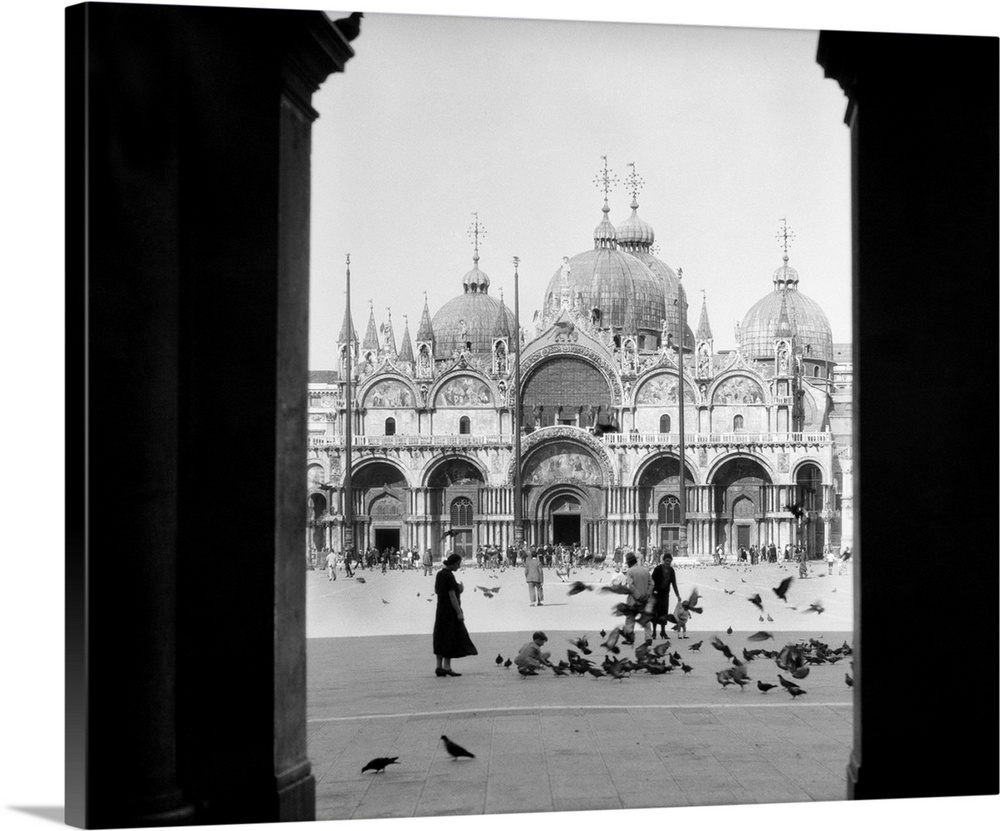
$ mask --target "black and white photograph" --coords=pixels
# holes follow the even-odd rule
[[[43,187],[31,175],[9,224],[34,256],[27,320],[9,308],[12,461],[8,500],[16,524],[5,622],[14,672],[3,705],[10,744],[4,805],[15,827],[112,828],[406,820],[408,826],[639,822],[835,827],[900,818],[916,827],[997,809],[997,579],[990,414],[998,250],[997,31],[959,3],[953,18],[810,14],[787,4],[706,12],[539,4],[375,4],[362,10],[280,3],[51,3],[23,28],[62,31],[46,96],[63,117],[45,141],[19,136],[11,157],[60,161]],[[43,99],[15,53],[11,111],[26,113]],[[29,236],[47,210],[47,233]]]

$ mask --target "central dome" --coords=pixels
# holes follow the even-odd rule
[[[568,301],[589,315],[594,309],[600,312],[599,328],[621,330],[626,324],[630,308],[636,329],[644,334],[659,336],[665,316],[664,290],[661,281],[642,261],[616,247],[616,233],[607,216],[609,209],[606,201],[602,210],[605,216],[594,232],[594,248],[566,259],[563,266],[551,278],[544,295],[544,308],[549,309],[560,306],[564,292],[568,295]]]

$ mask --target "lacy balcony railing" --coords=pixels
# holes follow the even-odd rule
[[[451,447],[511,447],[513,443],[512,435],[440,435],[399,434],[391,436],[375,435],[353,435],[352,448]],[[725,433],[685,433],[686,447],[727,445],[744,446],[811,445],[828,445],[832,443],[832,435],[824,432],[787,432],[773,433],[751,432],[729,432]],[[677,446],[679,442],[679,433],[606,433],[598,439],[609,446],[618,447],[655,446]],[[311,436],[308,443],[310,447],[343,446],[343,435],[333,437]]]

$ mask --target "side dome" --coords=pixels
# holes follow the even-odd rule
[[[738,342],[739,348],[747,359],[768,360],[774,359],[774,342],[777,336],[782,304],[784,298],[789,323],[798,347],[804,356],[814,361],[834,362],[832,332],[828,319],[820,306],[815,301],[798,291],[794,284],[785,284],[784,288],[777,288],[753,305],[746,314],[740,327]]]
[[[434,315],[431,323],[435,341],[434,351],[437,358],[449,358],[456,352],[461,352],[469,343],[472,354],[487,354],[491,352],[493,340],[497,335],[502,314],[506,318],[509,332],[515,332],[515,320],[513,312],[500,301],[488,294],[489,278],[478,266],[478,261],[463,279],[463,293],[444,304]]]

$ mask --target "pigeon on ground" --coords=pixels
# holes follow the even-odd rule
[[[504,660],[501,654],[497,653],[499,654],[496,657],[495,662],[498,667],[502,664]]]
[[[768,613],[766,617],[766,620],[769,622],[774,622],[773,619],[769,613]]]
[[[682,669],[685,675],[686,675],[692,671],[693,669],[694,668],[690,666],[685,663],[681,663],[681,669]]]
[[[700,641],[688,647],[689,651],[693,651],[698,652],[703,644],[703,641]]]
[[[391,764],[399,764],[398,759],[400,757],[377,757],[368,762],[362,769],[361,772],[363,773],[369,770],[372,770],[378,773],[384,772],[385,768]]]
[[[390,605],[390,602],[386,600],[383,597],[382,602],[382,603],[386,605]]]
[[[735,590],[728,590],[724,589],[724,593],[728,595],[730,595],[735,594]]]
[[[533,669],[533,668],[525,666],[526,667],[520,667],[518,671],[522,677],[526,677],[530,675],[537,676],[538,672]]]
[[[366,582],[365,578],[361,577],[357,577],[355,581],[362,584],[366,583]]]
[[[733,630],[731,626],[726,629],[727,635],[731,635],[733,632]]]
[[[509,669],[513,662],[512,659],[508,658],[503,663],[504,668]]]
[[[808,666],[803,666],[803,667],[792,669],[791,673],[794,678],[801,680],[808,676],[810,670]]]
[[[806,691],[798,687],[786,687],[787,691],[791,694],[793,698],[806,694]]]
[[[757,685],[758,689],[763,693],[765,693],[779,685],[767,683],[758,679]]]
[[[787,689],[791,689],[793,688],[798,689],[800,686],[786,679],[779,673],[777,677],[782,686]]]
[[[451,740],[446,736],[442,734],[441,738],[444,743],[445,748],[448,754],[455,760],[461,757],[475,758],[475,755]]]
[[[853,687],[853,679],[851,675],[847,673],[845,673],[845,683],[846,683],[848,687]]]
[[[783,579],[780,583],[778,587],[772,589],[776,596],[787,603],[786,594],[793,580],[792,575]]]
[[[607,636],[607,634],[606,630],[602,629],[599,634],[601,638],[602,637],[603,638]]]

